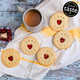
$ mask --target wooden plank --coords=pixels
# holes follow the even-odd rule
[[[19,27],[22,22],[22,15],[18,12],[0,12],[0,26],[8,26],[14,29],[14,30],[18,27]]]
[[[9,26],[11,29],[15,31],[19,26],[20,28],[20,26],[22,22],[22,15],[18,12],[0,12],[0,28],[4,26]],[[4,44],[0,42],[0,49],[6,47],[7,44]]]
[[[15,7],[18,5],[24,8],[25,9],[27,9],[31,7],[34,7],[43,1],[45,0],[0,0],[0,12],[5,11],[16,11]]]

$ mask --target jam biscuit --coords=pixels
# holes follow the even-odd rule
[[[14,49],[6,49],[2,54],[1,56],[2,62],[4,65],[10,68],[14,67],[18,65],[20,61],[20,54]]]
[[[25,38],[21,41],[21,48],[22,52],[28,55],[32,55],[36,53],[37,53],[37,52],[39,49],[39,43],[36,38],[32,37],[33,36],[29,36]]]
[[[37,55],[37,59],[40,64],[46,66],[48,66],[54,63],[55,59],[55,53],[54,52],[51,48],[45,47],[43,48],[42,48],[38,51]]]
[[[53,15],[50,20],[50,26],[53,30],[58,31],[64,30],[67,26],[68,24],[68,18],[63,12],[59,12],[54,14]]]
[[[72,41],[72,35],[67,31],[61,31],[59,32],[54,36],[53,41],[55,46],[60,49],[66,49],[67,48],[71,45]]]

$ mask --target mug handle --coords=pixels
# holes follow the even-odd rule
[[[36,7],[34,8],[39,9],[42,7],[51,0],[46,0],[41,3]],[[16,10],[19,11],[23,16],[23,14],[25,11],[26,10],[19,6],[16,6]]]
[[[23,7],[17,6],[15,7],[17,11],[19,11],[23,16],[23,14],[25,11],[25,9],[21,8]]]

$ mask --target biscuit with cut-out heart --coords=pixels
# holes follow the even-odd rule
[[[51,48],[45,47],[43,48],[42,48],[38,51],[37,55],[37,59],[40,64],[45,66],[49,66],[54,63],[55,59],[55,53],[54,52]]]
[[[54,36],[53,41],[54,45],[58,48],[61,49],[65,49],[69,47],[71,45],[72,41],[72,35],[67,31],[61,31],[59,32]]]
[[[20,54],[18,53],[19,52],[14,49],[7,49],[5,50],[4,50],[1,56],[2,63],[7,67],[11,68],[17,66],[19,64],[20,60]]]
[[[58,31],[64,30],[67,26],[68,24],[68,18],[63,12],[59,12],[54,14],[53,15],[50,20],[50,26],[53,30]]]
[[[29,36],[25,38],[21,41],[21,48],[22,52],[28,55],[33,55],[33,54],[37,53],[37,52],[39,49],[39,43],[37,39],[31,36]]]

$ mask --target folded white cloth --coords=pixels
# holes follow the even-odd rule
[[[44,16],[45,18],[45,25],[46,27],[41,31],[40,32],[31,34],[32,33],[28,31],[23,24],[15,31],[15,36],[13,41],[8,44],[4,50],[6,49],[13,48],[19,52],[20,54],[21,59],[19,64],[15,67],[13,68],[9,68],[3,65],[2,61],[1,60],[1,56],[2,52],[0,52],[0,71],[17,77],[24,78],[30,78],[34,80],[41,80],[46,74],[49,70],[54,70],[59,69],[75,61],[80,59],[80,48],[79,50],[80,44],[80,28],[79,23],[80,19],[79,14],[80,16],[80,12],[74,17],[69,19],[69,23],[66,29],[65,30],[69,31],[72,35],[73,36],[73,40],[72,44],[69,48],[61,50],[60,50],[57,48],[55,46],[52,41],[52,39],[55,33],[55,31],[53,31],[49,26],[48,28],[49,24],[49,21],[51,16],[55,13],[61,11],[63,11],[63,5],[67,2],[69,1],[67,0],[50,0],[50,2],[49,2],[41,8],[40,9],[40,10]],[[54,50],[54,51],[56,55],[56,60],[54,64],[50,66],[43,66],[39,64],[36,58],[36,54],[34,55],[26,55],[21,51],[20,46],[20,42],[26,37],[28,36],[32,36],[36,38],[39,42],[40,44],[40,48],[45,47],[49,47]],[[78,5],[79,6],[80,8],[80,5]]]

